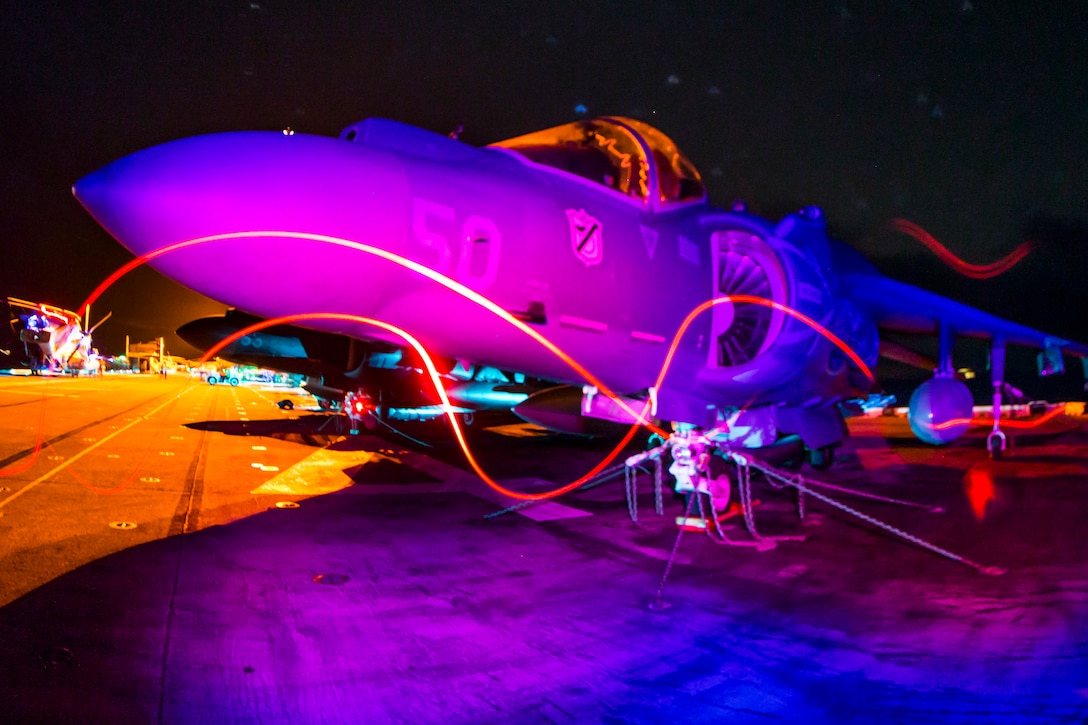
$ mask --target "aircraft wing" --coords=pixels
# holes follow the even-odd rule
[[[1011,344],[1042,349],[1060,348],[1063,354],[1088,359],[1088,346],[1048,334],[996,316],[917,287],[878,275],[866,274],[848,274],[840,278],[844,291],[857,306],[867,312],[881,331],[923,334],[937,334],[939,322],[950,325],[959,336],[987,339],[1000,338]]]

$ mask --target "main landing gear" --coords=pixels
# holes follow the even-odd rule
[[[716,544],[755,548],[758,552],[773,549],[779,541],[803,541],[805,536],[765,535],[757,530],[752,509],[761,502],[752,497],[752,472],[760,473],[772,489],[792,489],[796,496],[797,512],[802,523],[805,519],[806,499],[810,498],[922,548],[991,576],[1005,574],[1004,568],[983,565],[928,542],[843,503],[816,489],[827,488],[852,496],[940,513],[943,509],[918,502],[895,499],[814,480],[777,469],[759,460],[746,450],[731,448],[728,442],[728,431],[722,428],[700,431],[690,426],[677,426],[672,436],[655,447],[625,459],[625,473],[629,512],[633,521],[637,521],[637,472],[650,462],[653,467],[655,506],[659,515],[664,513],[661,503],[661,491],[665,456],[673,460],[667,471],[675,478],[675,490],[686,498],[684,514],[676,519],[678,531],[655,596],[648,604],[650,611],[666,611],[671,605],[663,599],[663,592],[684,532],[701,530]],[[739,540],[729,537],[729,525],[722,525],[722,519],[740,515],[751,539]],[[827,467],[834,456],[835,444],[809,452],[811,464]],[[1002,450],[1003,436],[995,424],[991,451]],[[731,506],[730,491],[734,482],[739,501]],[[732,482],[727,469],[735,475]]]
[[[993,428],[986,438],[987,449],[991,458],[996,460],[1002,457],[1007,447],[1007,436],[1000,428],[1000,423],[1002,396],[1004,385],[1005,358],[1006,344],[1004,339],[996,337],[992,340],[991,351],[991,375],[993,394]]]

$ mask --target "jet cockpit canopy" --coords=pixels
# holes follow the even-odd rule
[[[491,145],[516,152],[530,161],[582,177],[646,204],[656,211],[676,204],[705,201],[706,193],[700,175],[693,165],[664,133],[641,121],[622,117],[607,117],[578,121],[505,140]]]

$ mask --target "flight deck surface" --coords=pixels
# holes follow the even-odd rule
[[[990,576],[909,543],[809,497],[802,525],[791,493],[754,481],[755,522],[763,534],[805,536],[766,551],[717,544],[699,532],[682,535],[661,598],[667,607],[653,607],[684,505],[665,490],[665,516],[655,516],[650,476],[641,476],[637,523],[630,519],[622,477],[542,504],[491,517],[510,503],[468,472],[441,421],[404,428],[430,449],[385,431],[344,437],[325,413],[278,408],[282,390],[202,385],[185,377],[109,376],[102,378],[0,378],[0,722],[562,723],[769,722],[1022,723],[1081,722],[1088,717],[1088,429],[1085,418],[1060,418],[1015,438],[1005,459],[990,463],[978,435],[935,449],[913,440],[902,418],[859,419],[830,472],[800,471],[814,479],[924,505],[893,506],[825,490],[826,494],[946,550],[1007,573]],[[542,490],[577,478],[608,452],[608,444],[534,433],[510,420],[480,416],[469,431],[484,468],[514,489]],[[725,520],[729,537],[749,541],[740,517]]]

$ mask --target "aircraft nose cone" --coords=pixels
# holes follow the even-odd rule
[[[373,281],[375,258],[337,240],[399,253],[410,214],[408,186],[403,168],[394,156],[340,139],[266,132],[241,132],[196,137],[164,144],[127,156],[79,180],[72,190],[77,198],[107,231],[137,256],[151,255],[150,265],[181,284],[228,305],[271,317],[281,314],[339,310],[344,304],[327,302],[332,280],[352,285],[351,303],[361,305],[380,296],[382,284]],[[167,253],[160,250],[195,240],[204,240]]]
[[[364,231],[372,239],[382,240],[398,210],[406,207],[407,194],[402,172],[388,156],[376,155],[345,141],[322,137],[265,132],[242,132],[196,137],[164,144],[127,156],[77,181],[72,192],[102,226],[137,255],[174,243],[209,235],[260,230],[289,230],[352,238]],[[360,230],[359,218],[367,216],[367,229]]]

